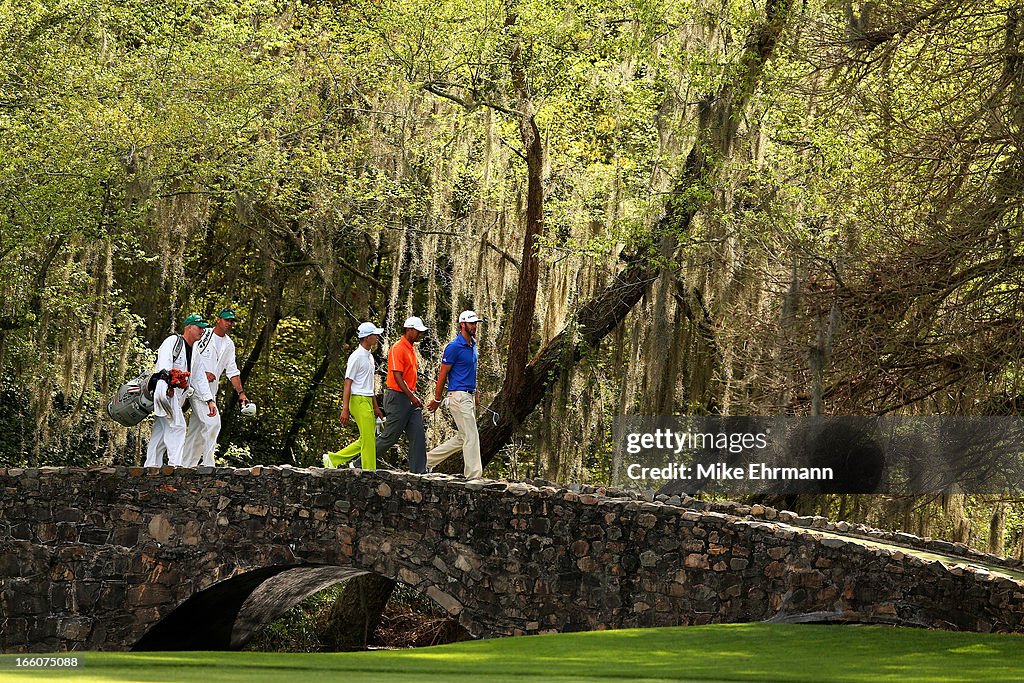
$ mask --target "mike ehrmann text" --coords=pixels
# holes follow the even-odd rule
[[[831,467],[780,467],[770,466],[764,463],[750,463],[745,467],[731,466],[726,463],[718,463],[687,465],[671,463],[663,467],[644,467],[638,463],[632,463],[627,468],[627,476],[634,480],[650,479],[655,480],[702,480],[707,479],[726,480],[831,480],[835,477]]]

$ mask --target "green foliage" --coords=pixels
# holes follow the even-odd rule
[[[344,584],[338,584],[308,597],[290,609],[271,623],[262,628],[247,645],[246,650],[257,651],[318,652],[325,650],[322,643],[323,632],[332,606],[344,590]]]

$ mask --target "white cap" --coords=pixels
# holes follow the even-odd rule
[[[413,316],[406,319],[403,325],[403,328],[412,328],[421,332],[427,331],[428,328],[425,326],[421,318]]]
[[[373,322],[364,322],[359,325],[357,330],[358,338],[362,339],[372,334],[380,335],[384,332],[383,328],[379,328]]]
[[[475,311],[467,310],[462,312],[459,316],[458,323],[464,323],[462,322],[468,323],[483,322],[484,320],[478,317]]]

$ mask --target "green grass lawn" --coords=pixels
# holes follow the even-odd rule
[[[727,681],[1024,681],[1024,637],[959,633],[867,626],[736,624],[698,627],[630,630],[485,640],[412,650],[325,654],[291,654],[236,652],[139,653],[84,653],[84,669],[23,672],[10,670],[10,655],[0,656],[0,680],[56,680],[95,683],[138,681],[254,682],[271,681],[310,683],[322,681],[483,683],[494,681]]]

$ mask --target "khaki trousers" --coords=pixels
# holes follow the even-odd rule
[[[479,438],[475,413],[475,395],[462,391],[450,391],[448,395],[448,407],[458,429],[455,435],[440,445],[427,452],[427,465],[432,468],[456,452],[462,449],[464,462],[464,475],[468,478],[478,478],[482,476]]]

